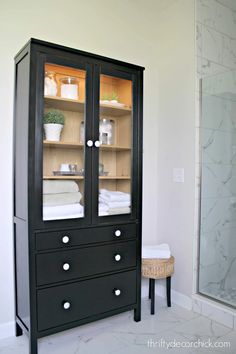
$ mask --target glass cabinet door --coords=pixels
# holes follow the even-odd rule
[[[85,151],[84,147],[85,133],[85,113],[86,71],[70,67],[46,63],[44,69],[44,107],[43,128],[44,132],[43,143],[43,181],[42,198],[43,212],[43,221],[83,218],[85,214],[85,196],[84,192],[85,168]]]
[[[118,77],[102,74],[100,77],[100,90],[99,113],[99,144],[99,155],[98,174],[99,178],[98,189],[98,216],[103,216],[129,214],[131,213],[131,176],[132,164],[131,162],[132,154],[132,81]]]

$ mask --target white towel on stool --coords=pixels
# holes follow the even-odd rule
[[[171,257],[171,253],[169,245],[163,243],[163,244],[148,246],[143,246],[142,249],[142,258],[153,258],[168,259]]]

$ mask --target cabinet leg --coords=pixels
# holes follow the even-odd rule
[[[171,307],[171,276],[170,276],[166,278],[166,286],[167,302],[167,306],[170,307]]]
[[[151,291],[150,289],[151,295],[151,315],[155,314],[155,279],[149,279],[151,280],[150,287]]]
[[[38,348],[37,337],[35,337],[31,335],[29,338],[29,354],[38,354]]]
[[[15,332],[16,337],[20,336],[24,333],[23,332],[21,328],[18,324],[19,323],[16,323]]]
[[[141,306],[139,305],[138,307],[134,309],[134,321],[137,322],[141,321]]]

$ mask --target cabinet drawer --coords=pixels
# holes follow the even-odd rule
[[[74,250],[59,251],[51,253],[41,254],[37,255],[37,284],[40,285],[48,284],[77,278],[99,274],[111,271],[121,270],[130,267],[136,266],[136,241],[128,241],[130,242],[118,243],[102,246],[90,247]]]
[[[39,331],[58,326],[74,321],[82,319],[126,306],[131,305],[136,303],[136,270],[127,272],[79,282],[66,285],[39,290],[37,295],[38,305],[38,329]]]
[[[36,236],[36,250],[44,250],[58,248],[66,248],[72,246],[83,245],[93,243],[95,242],[116,241],[124,240],[136,237],[136,224],[127,224],[125,225],[116,225],[105,227],[100,227],[83,229],[63,231],[57,231],[37,233]]]

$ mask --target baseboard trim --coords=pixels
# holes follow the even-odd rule
[[[209,318],[230,328],[236,330],[236,310],[229,307],[227,305],[221,304],[213,300],[207,298],[199,294],[195,294],[192,296],[193,302],[193,306],[192,310],[197,313]]]
[[[15,322],[13,321],[11,322],[0,324],[0,340],[6,338],[11,337],[15,335]]]

